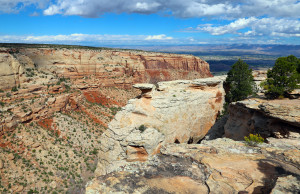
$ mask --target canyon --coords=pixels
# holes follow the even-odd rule
[[[209,64],[195,56],[145,52],[141,51],[109,49],[104,48],[95,50],[80,48],[73,49],[48,47],[44,48],[28,48],[26,44],[22,47],[17,46],[0,48],[0,147],[1,192],[62,192],[84,191],[85,184],[93,175],[96,169],[100,142],[99,138],[106,130],[110,122],[119,110],[126,105],[127,101],[139,95],[139,90],[131,87],[134,83],[146,82],[156,84],[161,80],[169,80],[188,79],[204,77],[212,77],[209,70]]]
[[[38,48],[19,46],[0,48],[0,164],[1,180],[0,191],[6,193],[138,193],[293,193],[299,192],[300,168],[300,106],[299,99],[286,99],[271,102],[260,97],[229,104],[228,116],[221,117],[225,92],[223,86],[225,76],[212,76],[209,70],[209,64],[195,56],[127,50],[100,48],[90,49],[78,47],[72,48],[45,46]],[[242,139],[251,133],[260,133],[265,138],[265,142],[256,146],[250,146]],[[255,74],[255,78],[258,83],[263,80],[266,74],[262,71]]]

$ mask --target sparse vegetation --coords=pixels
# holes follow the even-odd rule
[[[256,145],[264,142],[264,138],[263,138],[258,134],[249,134],[248,138],[246,135],[244,138],[244,139],[249,146],[258,146]]]
[[[26,72],[25,72],[27,77],[32,77],[36,75],[34,72],[34,69],[28,68],[26,68]]]

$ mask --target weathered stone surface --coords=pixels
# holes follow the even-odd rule
[[[133,149],[127,146],[133,146],[146,149],[148,156],[157,153],[161,144],[177,142],[184,143],[195,143],[204,137],[213,124],[223,105],[223,101],[224,91],[222,85],[223,77],[215,77],[189,81],[180,81],[162,82],[158,83],[158,90],[153,90],[150,92],[151,98],[147,98],[143,97],[130,100],[128,104],[116,115],[114,120],[109,125],[109,129],[102,134],[99,156],[99,162],[96,174],[105,174],[114,170],[125,163],[131,156],[125,155],[132,152],[127,150],[127,148]],[[144,126],[147,128],[144,132],[141,130]]]
[[[99,177],[87,184],[86,191],[87,194],[98,193],[200,193],[208,193],[208,188],[205,184],[205,180],[208,172],[206,170],[204,166],[188,158],[181,158],[170,156],[159,155],[153,157],[148,161],[144,163],[132,163],[124,168],[121,172],[114,172],[104,176]]]
[[[166,144],[162,146],[160,154],[148,158],[146,162],[135,162],[127,163],[116,171],[108,174],[97,177],[87,184],[86,193],[186,193],[270,193],[273,188],[273,193],[280,191],[285,191],[297,194],[300,175],[300,164],[297,160],[291,161],[286,161],[280,156],[289,150],[297,149],[296,145],[287,141],[282,140],[281,146],[277,147],[273,144],[260,143],[259,147],[249,147],[244,142],[240,142],[225,138],[220,138],[210,141],[204,141],[200,144]],[[288,180],[281,178],[288,176]],[[276,153],[270,149],[276,149]]]
[[[15,157],[14,157],[13,153],[11,153],[7,155],[8,160],[14,160]]]
[[[14,191],[16,193],[22,192],[24,188],[22,185],[16,185],[12,187],[12,191]]]
[[[136,84],[134,85],[133,86],[133,87],[139,89],[143,91],[144,90],[151,90],[155,87],[154,84]]]
[[[291,175],[284,177],[280,177],[277,179],[275,187],[272,190],[271,194],[289,194],[300,193],[300,180],[298,176],[298,178]]]
[[[241,140],[250,133],[260,133],[262,136],[267,137],[273,136],[278,137],[287,137],[289,133],[294,131],[299,132],[300,130],[300,100],[298,99],[289,100],[289,99],[266,101],[268,100],[256,99],[250,99],[248,100],[242,101],[230,104],[228,109],[229,113],[229,117],[225,126],[225,137],[231,138],[237,140]]]

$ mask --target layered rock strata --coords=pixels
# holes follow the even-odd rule
[[[99,161],[96,174],[101,175],[111,172],[117,169],[128,162],[135,161],[145,161],[150,156],[158,153],[162,144],[169,143],[196,143],[203,138],[214,123],[223,106],[224,96],[223,83],[224,77],[215,77],[188,81],[180,81],[160,82],[156,85],[146,84],[139,84],[134,86],[141,89],[142,93],[138,98],[130,100],[126,106],[118,113],[100,139],[101,143],[99,146]]]
[[[189,55],[168,54],[137,51],[113,50],[109,49],[101,50],[70,49],[34,48],[20,48],[16,49],[0,48],[0,73],[1,77],[0,83],[5,82],[5,85],[0,85],[0,89],[7,89],[22,83],[19,77],[24,74],[24,70],[30,63],[30,67],[34,65],[38,70],[42,71],[55,73],[61,76],[74,79],[79,78],[83,78],[89,76],[93,76],[99,80],[93,83],[102,86],[113,86],[129,88],[135,83],[141,83],[148,82],[155,83],[159,81],[182,79],[192,79],[212,76],[209,70],[209,64],[197,57]],[[24,64],[21,69],[19,64]],[[6,77],[6,81],[1,79]]]
[[[300,133],[300,99],[295,99],[291,100],[289,99],[275,100],[269,101],[261,99],[250,99],[230,104],[228,109],[229,113],[229,117],[224,127],[225,131],[225,137],[237,140],[243,140],[244,136],[248,136],[250,132],[251,133],[258,133],[265,137],[279,137],[277,138],[288,137],[291,133],[295,132]]]

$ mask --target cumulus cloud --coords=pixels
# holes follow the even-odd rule
[[[107,0],[57,0],[55,4],[50,5],[44,12],[45,15],[61,14],[66,15],[78,15],[88,17],[97,17],[105,13],[139,13],[143,14],[158,13],[169,13],[178,17],[223,17],[228,18],[251,17],[249,16],[257,17],[266,15],[270,17],[299,17],[300,4],[299,0],[229,0],[225,1],[221,0],[174,0],[170,1],[162,0],[113,0],[115,1]]]
[[[238,19],[226,25],[220,26],[215,26],[211,24],[201,25],[194,29],[188,29],[193,30],[207,32],[213,35],[233,34],[237,34],[245,36],[289,36],[300,37],[300,21],[296,19],[287,19],[281,18],[283,19],[271,18],[261,18],[261,19],[255,17],[245,18]],[[242,30],[247,32],[241,32]]]
[[[216,18],[220,17],[225,18],[256,17],[264,16],[273,17],[288,17],[299,18],[300,0],[220,0],[151,0],[71,0],[56,0],[52,1],[48,0],[0,0],[0,12],[4,12],[6,13],[19,11],[22,8],[31,5],[35,5],[42,10],[45,15],[63,14],[61,15],[77,15],[87,17],[97,17],[107,13],[133,13],[148,14],[155,13],[170,14],[179,17],[187,18],[188,17],[212,17]]]
[[[162,42],[173,40],[173,38],[165,35],[110,35],[106,35],[78,34],[71,34],[69,35],[56,35],[34,36],[14,36],[10,35],[0,36],[0,42],[7,42],[30,43],[50,43],[73,44],[78,43],[91,42],[100,44],[104,43],[105,44],[112,44],[117,43],[115,44],[138,43],[145,43],[149,42],[152,43],[153,41]]]

